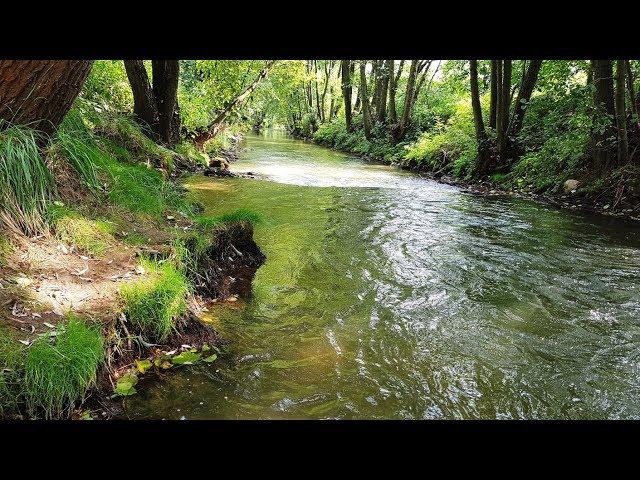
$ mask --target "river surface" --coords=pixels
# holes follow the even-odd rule
[[[640,418],[640,230],[635,222],[576,214],[518,199],[476,196],[390,167],[371,164],[336,152],[274,134],[247,138],[246,149],[231,170],[259,174],[263,179],[193,177],[187,185],[212,215],[247,207],[263,215],[264,222],[256,227],[255,238],[268,259],[255,276],[251,298],[209,311],[208,318],[229,342],[218,362],[177,369],[161,381],[141,382],[138,394],[124,401],[128,418],[210,419],[387,419]]]

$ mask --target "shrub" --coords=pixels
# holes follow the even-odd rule
[[[138,328],[143,335],[154,341],[164,341],[168,336],[178,318],[186,312],[186,298],[190,287],[183,273],[179,271],[169,262],[160,263],[144,260],[140,263],[150,274],[145,278],[122,286],[120,292],[125,302],[125,313],[129,321]]]
[[[86,391],[96,380],[97,369],[104,356],[102,335],[99,328],[89,325],[76,316],[70,316],[66,325],[62,326],[58,335],[52,338],[42,336],[29,347],[25,362],[24,386],[27,409],[34,416],[41,412],[47,418],[57,418],[69,413],[74,404],[83,398]]]

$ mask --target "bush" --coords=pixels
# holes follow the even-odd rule
[[[190,288],[186,278],[183,273],[179,271],[169,262],[160,263],[144,260],[140,263],[149,273],[148,277],[135,282],[123,285],[120,292],[125,302],[125,313],[129,321],[138,328],[140,332],[152,341],[164,341],[171,332],[176,320],[186,312],[186,297]]]
[[[96,380],[97,369],[104,356],[102,335],[99,328],[89,325],[77,317],[70,316],[67,324],[63,326],[59,334],[52,338],[42,336],[29,347],[25,362],[24,386],[27,409],[34,416],[42,412],[45,418],[57,418],[68,414],[75,403],[82,399],[86,391]]]
[[[133,97],[124,66],[123,60],[98,60],[93,63],[92,69],[83,87],[82,94],[83,97],[97,104],[97,108],[104,110],[110,110],[115,109],[121,111],[130,111],[133,105]]]
[[[477,157],[477,145],[471,108],[468,101],[461,101],[456,105],[455,112],[446,123],[438,123],[433,130],[423,133],[417,141],[407,147],[403,161],[403,165],[437,171],[442,170],[450,172],[459,177],[464,177],[472,171]]]

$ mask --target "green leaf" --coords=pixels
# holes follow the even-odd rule
[[[207,357],[202,360],[205,362],[210,363],[214,362],[217,358],[217,354],[212,354],[212,355]]]
[[[192,364],[198,361],[201,357],[200,353],[190,351],[186,351],[172,358],[171,361],[174,364],[181,365],[185,365]]]
[[[127,396],[132,395],[136,393],[136,389],[133,386],[137,384],[138,380],[137,375],[133,372],[121,376],[118,380],[116,387],[114,390],[115,393],[123,396]]]
[[[151,361],[147,359],[143,359],[145,360],[136,360],[135,364],[138,370],[141,374],[144,374],[153,365]]]

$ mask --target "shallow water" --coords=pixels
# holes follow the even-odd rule
[[[268,257],[254,279],[252,297],[232,308],[212,310],[208,318],[231,343],[218,363],[183,368],[159,382],[141,382],[140,393],[125,400],[129,418],[315,418],[640,418],[640,235],[637,224],[616,219],[581,216],[514,198],[481,198],[389,167],[376,165],[321,148],[277,135],[247,138],[246,151],[231,170],[258,173],[268,180],[193,178],[188,185],[212,215],[247,207],[261,213],[266,221],[255,229],[255,239]]]

